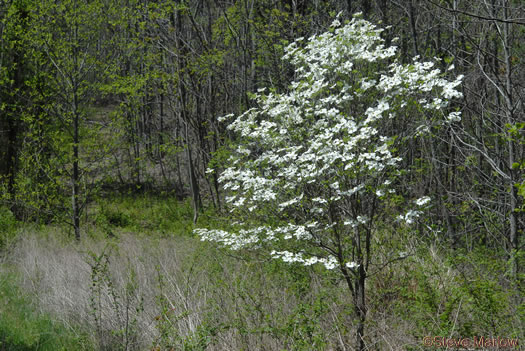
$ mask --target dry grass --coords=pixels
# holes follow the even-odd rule
[[[154,241],[147,239],[139,239],[130,235],[123,235],[117,244],[85,240],[81,246],[73,243],[63,243],[52,237],[45,239],[30,235],[23,235],[10,254],[10,262],[21,272],[23,289],[37,296],[40,307],[47,312],[52,312],[65,325],[80,324],[89,329],[95,336],[101,349],[113,349],[115,343],[126,343],[128,349],[145,349],[158,338],[158,330],[156,326],[163,311],[159,305],[159,298],[164,295],[165,300],[175,308],[181,307],[188,314],[179,320],[176,325],[179,335],[188,335],[194,332],[200,321],[200,311],[205,303],[206,280],[193,275],[190,282],[186,269],[196,249],[187,243],[188,239]],[[161,278],[164,286],[161,291],[159,284]],[[95,266],[100,271],[94,276]],[[95,265],[98,257],[99,265]]]
[[[11,266],[21,274],[20,286],[35,297],[40,308],[74,330],[80,327],[93,337],[93,343],[101,350],[204,350],[215,351],[238,350],[353,350],[354,338],[352,301],[336,277],[313,268],[284,268],[283,263],[260,260],[253,256],[248,260],[231,257],[229,252],[224,252],[190,237],[156,239],[121,233],[118,240],[86,239],[80,244],[65,240],[55,233],[47,236],[25,233],[11,249],[4,267]],[[515,309],[495,314],[489,309],[484,314],[495,319],[498,329],[488,329],[480,323],[481,307],[458,286],[458,273],[448,268],[437,254],[419,262],[408,262],[387,269],[368,281],[368,307],[367,343],[370,349],[406,350],[423,350],[422,337],[427,333],[457,337],[467,336],[467,326],[472,325],[476,333],[489,334],[523,335],[523,328],[510,329],[515,323],[502,324],[509,313],[516,314]],[[479,288],[480,292],[504,297],[501,293]]]
[[[45,312],[51,313],[65,325],[84,327],[100,350],[145,350],[157,345],[162,349],[229,350],[278,350],[293,346],[300,338],[324,338],[321,324],[331,325],[340,313],[338,306],[332,302],[329,307],[333,310],[311,315],[319,319],[311,322],[320,324],[316,327],[303,328],[299,323],[305,323],[297,313],[298,306],[307,302],[299,300],[293,282],[287,285],[281,280],[266,275],[259,263],[251,263],[228,256],[192,238],[154,239],[122,234],[118,241],[86,240],[79,244],[58,239],[53,234],[46,237],[27,234],[22,236],[10,252],[8,262],[22,273],[21,287],[36,297],[40,308]],[[308,300],[314,301],[323,283],[314,278],[308,291],[301,294]],[[335,343],[349,341],[335,328],[331,337]],[[301,335],[310,328],[319,335]]]

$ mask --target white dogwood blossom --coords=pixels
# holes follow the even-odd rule
[[[214,241],[232,249],[269,248],[271,257],[306,265],[321,264],[328,269],[358,269],[362,263],[362,257],[354,261],[356,239],[348,240],[362,232],[370,233],[376,214],[370,212],[395,192],[396,178],[402,176],[398,170],[401,160],[393,145],[396,138],[385,125],[401,116],[424,122],[427,115],[442,115],[441,123],[451,123],[460,120],[460,113],[447,111],[450,100],[462,96],[458,88],[462,77],[449,81],[433,62],[420,62],[417,57],[411,64],[402,64],[395,59],[396,46],[385,47],[380,29],[365,20],[355,17],[344,26],[337,19],[330,31],[307,39],[299,38],[287,47],[283,58],[295,66],[295,74],[287,92],[279,93],[259,89],[255,95],[256,106],[238,116],[228,115],[220,120],[230,121],[228,128],[239,136],[241,141],[218,179],[227,193],[226,201],[241,224],[228,230],[210,229],[195,229],[202,240]],[[409,225],[423,212],[407,207],[398,217]],[[429,129],[419,121],[412,134],[419,135]],[[415,200],[415,208],[427,204],[431,198],[426,197]],[[260,223],[252,229],[250,223]]]
[[[415,199],[415,204],[418,206],[422,206],[430,202],[430,197],[426,196],[421,198],[420,198],[416,200]]]

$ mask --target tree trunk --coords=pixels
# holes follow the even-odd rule
[[[365,328],[366,317],[367,311],[366,307],[365,290],[366,272],[363,264],[360,264],[358,271],[358,275],[355,280],[354,297],[354,306],[357,317],[356,344],[356,349],[359,351],[365,350],[364,332]]]
[[[80,117],[78,113],[77,98],[76,93],[74,97],[74,101],[73,134],[73,162],[72,185],[72,208],[73,224],[75,236],[76,240],[80,240],[80,221],[79,192],[79,119]]]
[[[188,136],[188,128],[186,124],[186,138],[188,165],[188,171],[190,182],[190,187],[192,198],[193,210],[194,214],[193,219],[194,225],[197,221],[199,212],[201,207],[200,194],[198,183],[195,175],[193,161],[192,157],[191,146]]]
[[[509,180],[509,193],[510,197],[509,222],[510,231],[509,236],[511,247],[512,275],[516,280],[519,268],[517,254],[519,243],[519,239],[517,225],[517,219],[518,199],[517,190],[515,186],[517,182],[516,177],[516,171],[512,168],[515,162],[515,147],[513,139],[509,138],[508,143],[508,159],[510,179]],[[512,68],[510,48],[510,24],[506,21],[503,25],[503,47],[505,67],[505,99],[506,107],[505,112],[508,125],[514,125],[513,106],[513,95]],[[504,19],[508,20],[508,1],[504,1],[503,7]]]

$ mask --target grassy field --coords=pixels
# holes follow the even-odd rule
[[[353,350],[354,328],[352,301],[339,277],[319,267],[303,267],[270,260],[256,252],[230,252],[202,242],[190,233],[193,227],[190,204],[172,199],[144,197],[136,198],[124,197],[100,202],[89,210],[82,241],[78,243],[72,240],[68,229],[60,226],[12,226],[3,247],[0,274],[0,350]],[[524,307],[516,288],[510,285],[502,273],[505,269],[495,252],[455,252],[453,256],[436,246],[426,247],[419,243],[403,242],[396,245],[411,245],[412,256],[386,268],[369,279],[367,343],[378,350],[424,350],[423,337],[433,335],[452,337],[477,335],[515,337],[523,336]],[[212,210],[199,217],[202,224],[214,225],[215,218]]]

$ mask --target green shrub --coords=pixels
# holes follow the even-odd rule
[[[118,228],[124,228],[128,230],[147,234],[158,233],[168,236],[192,235],[193,229],[193,212],[190,200],[181,201],[174,197],[156,196],[145,195],[143,196],[124,196],[99,199],[94,209],[94,224],[105,233],[113,233],[113,229]],[[213,209],[208,209],[202,216],[201,222],[213,214]]]
[[[0,249],[4,247],[8,242],[12,240],[15,235],[15,230],[17,226],[17,222],[12,212],[8,208],[1,206],[0,209]]]
[[[115,227],[126,227],[131,224],[131,220],[130,216],[126,213],[122,212],[120,209],[107,206],[101,208],[99,215],[97,213],[96,223],[100,225],[107,225]]]

